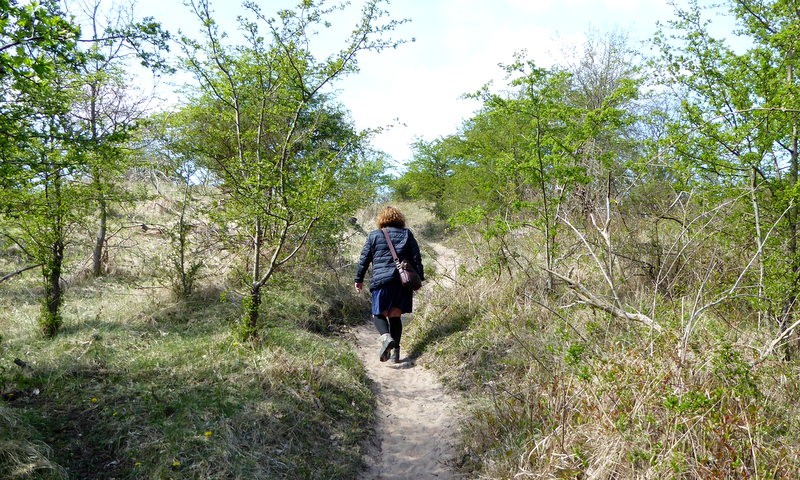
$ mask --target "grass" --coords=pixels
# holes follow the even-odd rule
[[[102,288],[109,296],[69,302],[72,311],[65,316],[68,327],[52,342],[29,336],[3,338],[0,376],[5,391],[19,391],[18,397],[6,403],[7,418],[24,424],[31,435],[22,445],[40,452],[30,463],[59,466],[47,474],[60,478],[354,478],[361,465],[361,445],[369,433],[374,401],[361,365],[345,341],[331,336],[323,337],[284,323],[269,330],[259,346],[239,344],[232,332],[230,319],[236,312],[230,304],[198,304],[175,311],[175,306],[134,295],[123,297],[118,289]],[[138,305],[146,306],[133,316],[118,315],[122,311],[131,312]],[[28,365],[23,369],[13,365],[16,357]],[[40,478],[21,473],[15,478]],[[19,457],[7,462],[21,464]],[[103,315],[105,309],[117,314]]]
[[[241,295],[226,286],[227,273],[220,270],[202,278],[204,289],[188,301],[175,302],[153,267],[135,262],[135,257],[156,258],[165,241],[133,230],[119,245],[137,245],[138,250],[117,249],[116,271],[98,280],[80,274],[80,259],[74,259],[64,311],[65,328],[56,339],[45,341],[36,336],[39,288],[33,270],[0,286],[0,429],[0,473],[12,479],[357,478],[363,467],[363,444],[371,435],[376,404],[363,368],[342,333],[344,327],[363,320],[367,299],[352,295],[352,263],[341,259],[302,258],[298,270],[281,272],[267,288],[260,343],[240,344],[235,333]],[[530,234],[514,235],[499,256],[486,239],[478,246],[468,238],[442,237],[444,229],[420,206],[401,204],[427,253],[430,233],[475,260],[456,275],[457,289],[429,286],[416,304],[414,319],[405,330],[407,349],[422,364],[436,369],[448,385],[468,399],[462,424],[459,468],[465,478],[676,479],[705,478],[793,479],[800,477],[800,385],[796,376],[798,360],[786,360],[778,352],[761,360],[759,354],[775,335],[775,326],[753,314],[745,301],[724,302],[690,318],[694,272],[684,271],[669,295],[646,296],[647,280],[643,275],[620,278],[620,293],[628,305],[654,306],[650,313],[665,330],[658,334],[639,323],[621,320],[577,302],[563,285],[547,292],[544,274],[535,267],[540,254]],[[567,268],[592,291],[601,294],[605,288],[596,271],[576,253]],[[364,231],[347,236],[339,256],[353,259],[361,248]],[[16,257],[0,251],[0,271],[12,271]],[[377,207],[359,214],[366,231]],[[724,285],[726,272],[720,269],[718,282]]]
[[[361,320],[360,311],[367,309],[327,272],[316,272],[298,280],[288,271],[265,291],[264,328],[258,343],[241,344],[234,328],[241,311],[237,294],[222,283],[205,278],[205,289],[186,301],[176,301],[154,268],[135,259],[165,248],[165,241],[134,229],[112,250],[118,269],[96,280],[81,274],[83,266],[77,258],[70,259],[62,332],[52,341],[37,336],[39,282],[34,269],[0,286],[0,394],[0,477],[12,479],[266,479],[294,478],[356,479],[363,467],[363,446],[372,434],[375,402],[366,374],[347,338],[339,334],[343,326]],[[14,254],[0,255],[0,271],[11,271],[19,261]]]
[[[729,478],[787,479],[800,477],[800,421],[800,388],[796,378],[797,360],[785,361],[779,354],[757,363],[759,349],[768,343],[775,331],[747,315],[746,308],[722,308],[698,318],[683,359],[678,353],[686,327],[680,298],[659,299],[657,317],[666,329],[659,335],[640,324],[625,321],[574,303],[567,290],[545,291],[543,272],[527,271],[515,276],[489,269],[482,274],[463,272],[460,279],[470,278],[455,295],[450,291],[432,292],[420,306],[407,330],[410,349],[441,374],[449,386],[462,392],[469,403],[463,424],[460,468],[468,478],[545,478],[640,479]],[[586,265],[577,265],[587,282],[592,282]],[[534,253],[519,244],[510,248]],[[590,284],[594,291],[602,291],[602,285]]]

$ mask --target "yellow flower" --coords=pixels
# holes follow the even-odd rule
[[[213,432],[211,431],[205,431],[204,434],[205,438],[206,436],[207,438],[212,436],[213,434]]]
[[[177,460],[176,460],[172,462],[172,467],[173,469],[177,469],[181,467],[181,462]]]
[[[90,401],[92,402],[90,403],[98,403],[98,398],[94,397],[92,397]]]

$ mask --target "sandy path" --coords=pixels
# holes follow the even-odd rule
[[[446,464],[453,456],[457,430],[455,415],[456,400],[447,394],[434,373],[408,360],[399,364],[381,363],[378,359],[378,336],[373,326],[369,324],[354,329],[359,353],[376,390],[378,416],[375,447],[368,460],[370,467],[360,479],[364,480],[416,479],[456,479]]]
[[[378,417],[374,447],[368,456],[369,467],[360,480],[423,479],[458,479],[448,466],[455,454],[455,444],[458,431],[456,409],[459,402],[445,390],[434,373],[406,358],[399,364],[383,363],[378,360],[378,335],[371,322],[354,329],[358,353],[373,383],[377,398],[377,413]],[[445,265],[437,265],[436,270],[445,274],[428,284],[420,293],[420,301],[424,301],[425,291],[434,287],[433,282],[443,287],[451,286],[455,267],[454,253],[448,249],[432,244],[440,262],[444,260]]]
[[[434,255],[424,255],[425,260],[428,260],[428,264],[435,270],[437,274],[433,280],[426,282],[428,284],[427,288],[431,288],[431,283],[443,288],[451,288],[456,284],[457,280],[459,261],[458,257],[455,251],[438,243],[429,243],[424,245],[423,252],[427,253],[432,251]],[[427,259],[435,257],[432,261]]]

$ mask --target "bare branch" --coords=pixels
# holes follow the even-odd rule
[[[757,365],[761,363],[769,357],[777,346],[795,330],[800,324],[800,320],[797,320],[790,326],[782,331],[779,335],[762,350],[757,360],[753,362],[753,366]]]
[[[643,323],[660,333],[664,330],[659,324],[646,315],[638,312],[631,313],[604,300],[598,297],[592,293],[578,281],[550,269],[549,272],[567,283],[584,303],[590,306],[606,312],[616,317],[627,320],[631,320]]]
[[[0,283],[2,283],[7,280],[28,270],[30,270],[44,265],[41,263],[38,264],[29,266],[8,274],[0,278]]]

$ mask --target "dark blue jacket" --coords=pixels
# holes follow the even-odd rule
[[[362,249],[355,277],[355,283],[362,283],[370,263],[372,263],[372,275],[370,285],[370,289],[378,288],[399,277],[394,261],[383,233],[380,229],[370,232]],[[399,258],[408,261],[415,269],[423,281],[424,275],[419,246],[411,231],[405,228],[390,227],[386,227]]]

